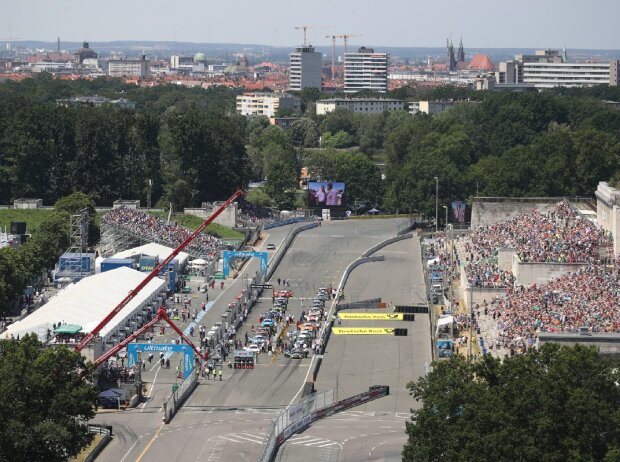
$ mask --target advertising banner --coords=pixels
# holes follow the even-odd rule
[[[351,313],[341,313],[337,314],[339,318],[349,320],[391,320],[396,321],[405,319],[403,313],[371,313],[367,312]]]
[[[394,335],[396,329],[392,328],[387,328],[365,327],[333,327],[332,330],[333,334],[338,335]]]

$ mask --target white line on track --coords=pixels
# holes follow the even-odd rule
[[[157,379],[157,376],[161,369],[161,366],[156,372],[152,383],[148,393],[144,402],[141,406],[142,406],[140,412],[142,413],[151,396],[152,393]]]

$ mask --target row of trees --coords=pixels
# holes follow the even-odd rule
[[[451,88],[425,91],[409,88],[396,90],[391,96],[411,98],[452,97],[467,100],[446,113],[430,116],[402,111],[379,114],[356,114],[340,109],[321,117],[314,114],[313,103],[323,95],[316,91],[301,91],[303,114],[288,131],[268,124],[264,118],[247,119],[233,113],[235,92],[228,90],[184,89],[168,85],[146,90],[106,81],[67,83],[43,77],[0,85],[0,175],[7,180],[0,183],[0,202],[6,203],[18,197],[40,197],[50,203],[75,190],[83,191],[102,205],[119,198],[140,198],[144,205],[150,196],[151,203],[178,208],[227,197],[234,189],[247,186],[248,180],[266,181],[266,201],[285,209],[294,206],[301,168],[308,167],[311,174],[355,184],[373,184],[372,193],[363,188],[349,190],[349,199],[390,210],[434,212],[435,177],[439,177],[441,203],[466,199],[475,194],[490,196],[538,196],[591,195],[599,181],[620,179],[620,112],[606,108],[601,99],[620,98],[617,90],[608,87],[574,90],[561,89],[539,93],[490,93]],[[96,92],[113,96],[121,94],[142,102],[137,112],[114,108],[58,107],[54,98]],[[380,171],[369,164],[380,166],[385,179],[379,182]]]

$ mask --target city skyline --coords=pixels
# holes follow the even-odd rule
[[[385,19],[377,22],[376,4],[365,0],[344,4],[318,0],[306,12],[284,0],[268,0],[258,12],[254,3],[243,0],[235,3],[209,4],[191,0],[180,5],[156,0],[149,2],[125,2],[109,0],[103,10],[94,1],[59,0],[50,3],[44,0],[2,0],[4,16],[0,23],[0,40],[33,40],[54,41],[58,36],[67,41],[92,41],[130,40],[223,43],[249,43],[283,47],[295,47],[303,42],[303,32],[294,27],[306,25],[321,26],[307,30],[308,42],[318,46],[329,46],[330,40],[326,34],[364,34],[351,40],[350,44],[370,44],[378,46],[428,47],[441,46],[450,35],[455,43],[462,37],[466,47],[527,48],[560,48],[564,45],[574,49],[616,49],[620,43],[620,35],[614,21],[620,14],[620,4],[611,0],[598,0],[596,9],[584,2],[575,0],[542,2],[522,0],[517,8],[507,8],[500,4],[488,4],[481,10],[454,0],[421,5],[406,0],[395,0],[382,9]]]

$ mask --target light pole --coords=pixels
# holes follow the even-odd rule
[[[436,234],[438,231],[438,177],[436,176],[434,177],[436,184],[436,208],[436,217],[435,215],[436,220],[436,224],[435,228]]]

